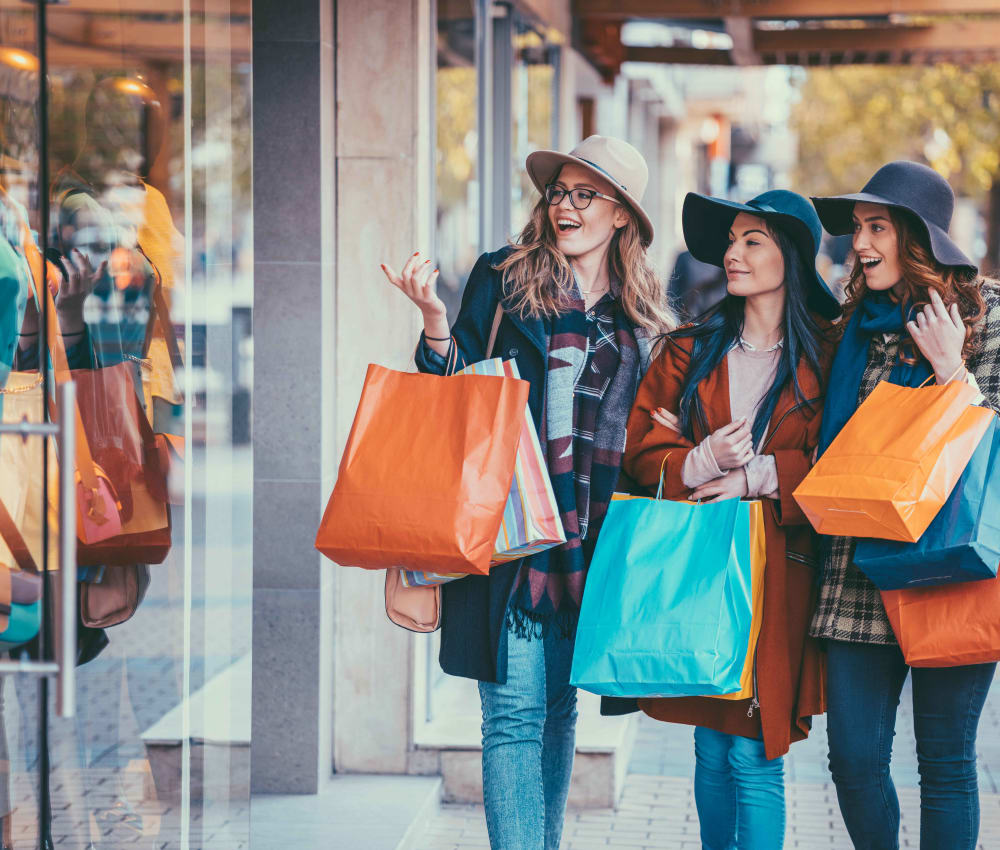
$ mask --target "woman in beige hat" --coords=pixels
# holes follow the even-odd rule
[[[576,694],[569,681],[575,627],[590,557],[619,473],[628,414],[649,355],[650,339],[674,326],[663,286],[646,259],[654,230],[640,202],[648,180],[647,164],[635,147],[616,139],[592,135],[568,154],[542,150],[529,155],[525,166],[541,197],[515,243],[481,257],[469,277],[457,321],[449,331],[444,305],[435,292],[436,270],[414,253],[399,275],[383,264],[384,274],[418,306],[425,321],[415,360],[420,370],[443,374],[452,353],[460,367],[492,355],[515,359],[521,376],[531,383],[529,407],[540,434],[567,541],[559,547],[443,586],[441,664],[446,673],[478,679],[483,713],[483,778],[487,825],[493,850],[558,850],[575,748]]]

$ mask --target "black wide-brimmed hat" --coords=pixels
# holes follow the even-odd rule
[[[689,251],[697,259],[724,269],[724,257],[729,244],[728,234],[737,215],[743,212],[762,218],[776,225],[792,239],[798,249],[811,278],[806,281],[808,289],[807,303],[814,312],[831,319],[841,315],[841,305],[815,267],[815,259],[819,251],[822,238],[822,227],[816,212],[805,197],[787,190],[772,190],[759,195],[745,204],[688,192],[683,205],[682,218],[684,237]]]
[[[919,163],[901,160],[888,163],[878,170],[859,193],[830,197],[812,197],[823,226],[833,235],[853,234],[853,211],[855,203],[862,202],[882,205],[908,212],[921,225],[932,254],[938,263],[947,266],[967,267],[975,273],[979,268],[957,247],[948,234],[955,203],[954,193],[948,182],[932,168]]]

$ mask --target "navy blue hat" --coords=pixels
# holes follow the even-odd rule
[[[822,230],[819,217],[806,198],[788,190],[771,190],[760,195],[745,204],[688,192],[684,202],[682,214],[683,231],[688,250],[698,260],[724,268],[724,257],[729,244],[728,234],[736,215],[743,212],[762,218],[778,227],[792,239],[799,251],[807,271],[811,271],[813,276],[807,283],[809,287],[808,304],[813,311],[831,320],[841,314],[841,307],[837,299],[815,268],[815,259],[821,246]]]
[[[954,192],[946,180],[929,166],[910,161],[893,161],[881,167],[859,193],[832,197],[812,198],[824,227],[832,234],[837,235],[853,233],[853,210],[855,202],[867,202],[903,210],[911,214],[921,225],[934,257],[941,265],[967,267],[975,274],[979,269],[958,247],[948,235],[955,202]]]

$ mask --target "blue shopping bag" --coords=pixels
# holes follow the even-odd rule
[[[995,415],[958,482],[946,502],[917,542],[906,543],[877,539],[858,539],[853,561],[880,590],[889,590],[995,578],[1000,560],[1000,428]]]
[[[715,696],[738,692],[752,636],[753,607],[752,588],[753,558],[764,558],[761,503],[734,499],[697,504],[653,499],[615,497],[610,504],[591,563],[581,607],[571,673],[571,684],[606,697]]]

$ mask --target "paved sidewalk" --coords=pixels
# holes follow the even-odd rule
[[[692,788],[693,756],[692,728],[660,723],[643,716],[622,802],[618,809],[569,813],[564,833],[563,850],[593,850],[610,847],[631,850],[701,850]],[[834,788],[827,767],[825,718],[818,718],[809,740],[794,744],[785,762],[787,806],[786,848],[852,850],[838,807]],[[978,743],[981,807],[980,850],[1000,848],[1000,682],[995,681],[980,724]],[[899,795],[902,815],[901,848],[919,848],[919,792],[912,724],[911,697],[908,683],[902,696],[896,732],[892,773]],[[489,847],[481,806],[445,805],[413,848],[420,850],[482,850]]]

